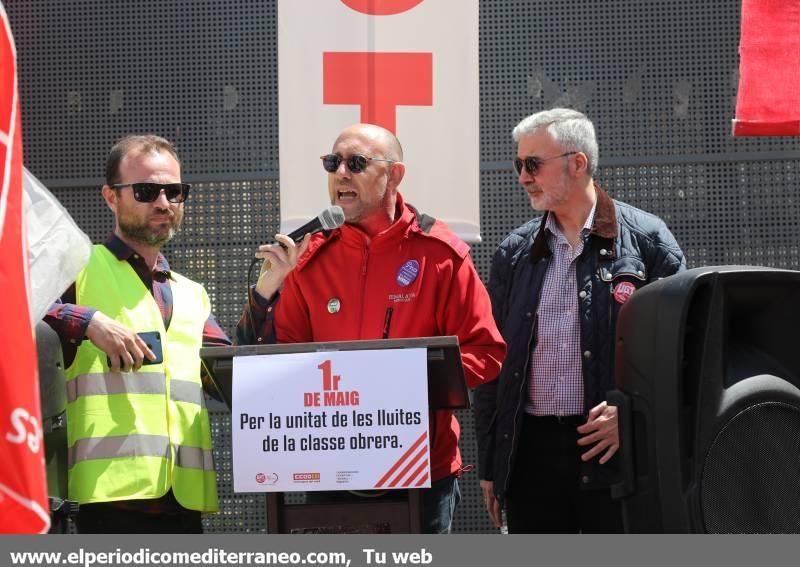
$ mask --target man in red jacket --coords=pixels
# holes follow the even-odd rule
[[[467,246],[440,221],[420,223],[420,215],[404,201],[398,189],[405,172],[401,144],[391,132],[375,125],[359,124],[345,129],[336,140],[331,153],[322,157],[322,165],[327,172],[330,202],[344,209],[346,224],[328,233],[307,236],[297,245],[285,235],[276,235],[276,240],[285,246],[267,245],[259,247],[256,256],[265,260],[250,303],[251,319],[247,309],[237,329],[238,343],[271,342],[308,342],[457,335],[468,387],[474,387],[496,378],[505,352],[505,344],[493,321],[489,297],[470,259]],[[431,421],[431,487],[423,495],[423,531],[430,533],[450,532],[453,513],[460,497],[457,480],[462,468],[458,445],[459,425],[452,411],[435,411]]]

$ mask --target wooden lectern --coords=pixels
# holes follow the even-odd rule
[[[421,533],[421,494],[420,489],[381,491],[308,493],[310,503],[288,503],[285,493],[267,493],[268,533]],[[232,397],[232,370],[234,357],[243,356],[300,353],[415,348],[427,348],[428,398],[430,410],[466,408],[470,407],[457,336],[336,342],[238,346],[202,348],[200,353],[203,364],[219,390],[220,397],[230,408]]]

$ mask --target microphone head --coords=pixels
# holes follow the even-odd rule
[[[323,230],[330,230],[340,227],[345,221],[345,216],[341,207],[334,205],[326,209],[320,213],[319,218]]]

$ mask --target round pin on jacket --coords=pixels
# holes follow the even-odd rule
[[[418,261],[412,259],[404,263],[400,268],[397,274],[396,279],[397,283],[402,287],[405,287],[411,284],[417,277],[420,269]]]
[[[327,304],[327,309],[330,314],[334,314],[338,313],[341,307],[341,301],[337,298],[330,298]]]
[[[636,290],[636,288],[633,283],[625,281],[616,284],[613,292],[614,298],[619,304],[624,304],[629,298]]]

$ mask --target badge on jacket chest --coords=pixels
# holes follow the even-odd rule
[[[327,304],[327,309],[330,314],[335,314],[339,312],[341,308],[341,301],[337,298],[330,298]]]
[[[399,286],[405,287],[413,283],[419,274],[420,266],[418,261],[412,259],[404,263],[400,268],[396,276],[396,281]]]
[[[624,304],[629,298],[636,290],[636,288],[632,282],[622,281],[615,286],[613,292],[614,299],[620,304]]]

